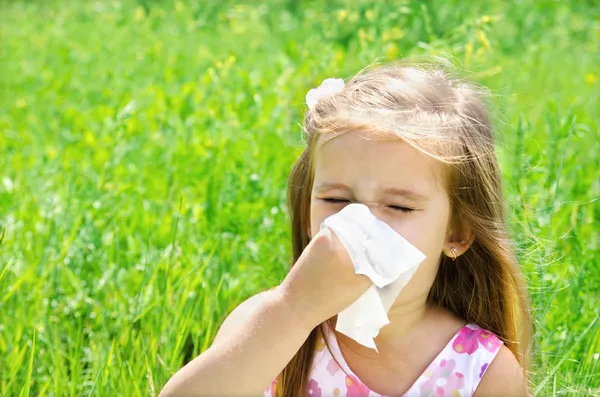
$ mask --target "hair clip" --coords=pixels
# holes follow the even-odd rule
[[[340,78],[328,78],[323,81],[319,87],[312,89],[310,89],[306,95],[306,103],[311,111],[316,106],[317,102],[321,99],[338,93],[342,91],[344,87],[344,80]]]

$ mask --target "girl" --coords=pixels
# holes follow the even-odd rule
[[[294,266],[278,287],[250,298],[234,310],[224,322],[212,346],[173,376],[160,396],[266,396],[270,397],[339,396],[527,396],[527,373],[531,328],[527,292],[506,230],[500,175],[495,154],[491,125],[481,93],[472,85],[452,77],[438,67],[390,65],[360,73],[344,85],[341,80],[329,81],[306,98],[309,105],[304,124],[308,144],[293,169],[289,181],[289,206],[291,214]],[[350,258],[334,233],[318,233],[321,222],[350,203],[362,203],[427,256],[388,313],[390,321],[375,338],[378,353],[335,331],[336,315],[355,301],[371,284],[367,277],[355,274]]]

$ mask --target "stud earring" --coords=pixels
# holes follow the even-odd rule
[[[451,247],[450,249],[452,256],[452,261],[455,261],[457,258],[457,249],[455,247]]]

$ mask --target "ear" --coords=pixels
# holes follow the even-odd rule
[[[456,231],[450,230],[449,234],[445,243],[443,251],[446,256],[452,259],[454,259],[465,253],[469,249],[473,242],[475,238],[473,231],[469,227],[463,226],[460,231]]]

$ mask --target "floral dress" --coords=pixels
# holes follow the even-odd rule
[[[462,327],[404,395],[404,397],[433,397],[444,396],[455,397],[472,396],[489,365],[498,353],[503,342],[494,334],[471,323]],[[349,397],[385,397],[369,389],[350,369],[344,359],[334,333],[326,326],[322,326],[311,371],[309,378],[307,396],[316,397],[344,396]],[[274,397],[277,380],[276,378],[262,397]],[[323,336],[327,339],[330,349],[326,346]]]

